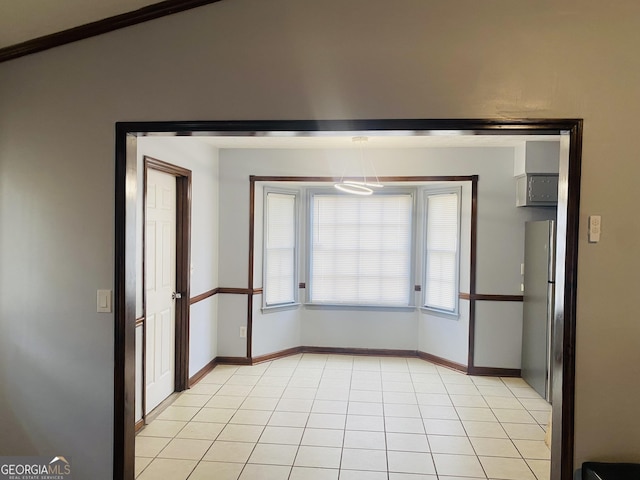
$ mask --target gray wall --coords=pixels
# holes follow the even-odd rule
[[[18,454],[51,453],[73,456],[78,478],[110,479],[112,475],[113,363],[113,315],[95,313],[95,289],[113,287],[114,214],[114,122],[131,120],[375,118],[448,118],[577,117],[585,119],[580,210],[580,238],[578,263],[575,440],[576,465],[587,459],[640,461],[639,383],[631,380],[640,377],[640,330],[635,299],[639,286],[637,244],[640,225],[634,201],[640,169],[634,138],[640,106],[640,60],[633,46],[640,44],[640,4],[635,0],[607,3],[597,0],[516,2],[510,1],[433,0],[428,2],[372,0],[301,2],[292,0],[229,0],[12,61],[0,65],[0,403],[0,431],[0,452]],[[603,215],[601,243],[587,244],[586,217],[591,214]]]

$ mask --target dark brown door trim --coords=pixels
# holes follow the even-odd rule
[[[189,374],[189,329],[190,307],[190,260],[191,204],[191,191],[192,171],[151,157],[145,156],[143,160],[144,164],[143,199],[143,219],[142,223],[143,251],[146,252],[145,224],[146,226],[147,178],[148,170],[152,169],[172,175],[176,178],[176,292],[181,293],[181,298],[175,298],[175,356],[174,379],[175,391],[182,391],[188,388]],[[143,415],[146,415],[145,392],[146,381],[143,380]],[[143,288],[143,310],[146,318],[146,305],[145,288]],[[144,355],[142,373],[144,379],[146,370],[146,359]],[[144,286],[145,266],[145,256],[143,252],[143,265],[142,272]]]
[[[553,480],[571,480],[573,476],[575,363],[576,295],[581,158],[583,123],[582,119],[395,119],[391,120],[285,121],[125,122],[116,124],[115,274],[114,431],[114,480],[134,480],[135,411],[134,407],[135,373],[136,201],[136,186],[139,173],[136,162],[136,138],[149,132],[188,135],[193,132],[216,134],[270,132],[312,132],[415,131],[418,135],[431,131],[454,130],[477,134],[558,134],[566,132],[569,136],[568,160],[560,163],[560,180],[566,187],[561,190],[558,207],[558,258],[564,257],[564,264],[557,270],[563,274],[555,279],[558,297],[554,319],[555,340],[553,366],[554,389],[553,408],[552,473]]]

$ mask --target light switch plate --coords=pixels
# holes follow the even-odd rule
[[[97,313],[112,313],[112,290],[97,290]]]
[[[595,243],[599,242],[600,238],[601,228],[601,215],[592,215],[588,217],[588,239],[589,243]]]

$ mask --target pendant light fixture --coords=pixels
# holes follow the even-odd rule
[[[371,160],[368,161],[376,181],[370,181],[367,176],[367,169],[365,164],[364,151],[363,145],[368,141],[368,137],[363,136],[352,137],[352,141],[359,144],[360,166],[362,171],[361,180],[344,179],[344,171],[339,183],[334,184],[335,188],[346,193],[361,195],[371,195],[375,189],[382,188],[383,186],[379,181],[375,169]]]

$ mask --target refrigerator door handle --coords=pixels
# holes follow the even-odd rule
[[[553,356],[553,331],[555,312],[555,285],[552,281],[548,283],[547,302],[547,370],[546,395],[546,400],[551,403],[552,388]]]
[[[556,234],[555,221],[551,220],[549,223],[549,239],[548,246],[549,244],[548,272],[548,280],[553,283],[555,279],[556,255],[556,243],[555,238]]]

